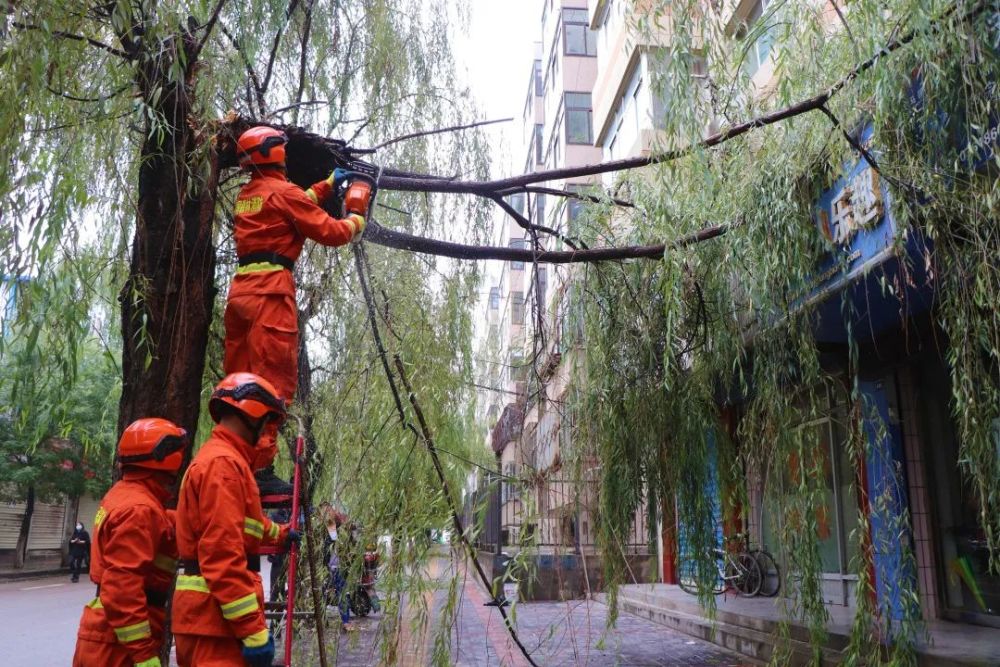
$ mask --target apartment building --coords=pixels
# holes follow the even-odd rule
[[[574,444],[574,423],[568,407],[580,356],[578,321],[573,319],[572,286],[574,268],[507,261],[491,290],[485,320],[499,322],[495,336],[498,359],[492,379],[502,391],[492,393],[490,412],[496,415],[488,440],[503,475],[533,480],[530,484],[506,479],[502,482],[495,530],[502,549],[509,550],[528,540],[543,554],[590,554],[588,568],[599,569],[599,560],[593,558],[595,537],[592,515],[597,496],[595,461]],[[527,78],[521,123],[521,145],[515,149],[516,167],[525,173],[598,163],[606,157],[595,133],[594,94],[600,74],[599,33],[591,27],[592,15],[586,0],[543,0],[539,3],[541,42],[536,45],[535,58]],[[533,224],[543,225],[571,238],[578,235],[577,227],[585,206],[582,201],[531,191],[511,197],[510,204]],[[503,224],[501,244],[519,248],[533,248],[536,240],[512,218]],[[546,189],[580,192],[601,186],[600,176],[547,181]],[[637,549],[646,551],[644,520],[639,516],[633,531]],[[542,234],[538,241],[542,248],[562,247],[563,243]],[[554,595],[574,594],[578,591],[561,590]]]

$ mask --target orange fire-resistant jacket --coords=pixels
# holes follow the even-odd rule
[[[275,170],[264,170],[255,173],[239,194],[235,207],[235,241],[238,258],[258,252],[274,252],[294,262],[299,258],[306,237],[327,246],[339,246],[350,243],[356,227],[350,219],[334,219],[319,207],[319,203],[325,202],[333,187],[325,180],[315,184],[305,191],[287,180],[282,172]],[[277,294],[294,296],[295,288],[291,272],[276,264],[261,262],[239,268],[230,289],[230,297],[246,295]]]
[[[172,608],[173,631],[178,634],[223,637],[242,639],[266,630],[263,612],[263,589],[259,573],[247,569],[247,554],[258,554],[260,545],[282,544],[287,540],[288,527],[275,524],[263,515],[259,494],[250,466],[252,451],[250,445],[219,424],[214,428],[209,438],[195,457],[182,482],[177,511],[177,544],[182,562],[196,561],[200,573],[186,572],[178,577]]]
[[[84,607],[78,634],[79,638],[107,644],[120,644],[127,649],[134,663],[140,663],[158,655],[162,641],[166,598],[176,570],[176,551],[173,523],[163,505],[168,495],[166,490],[146,473],[126,473],[126,477],[115,484],[104,497],[95,518],[91,551],[90,579],[99,586],[99,595]]]
[[[263,376],[273,384],[286,401],[291,402],[297,386],[298,328],[293,273],[273,261],[254,261],[238,268],[229,291],[225,317],[226,339],[223,365],[226,373],[246,371]],[[255,173],[242,190],[235,205],[235,240],[238,257],[246,258],[259,253],[275,253],[293,262],[299,258],[306,237],[329,246],[343,246],[352,239],[355,229],[353,221],[331,218],[317,205],[328,197],[333,187],[326,181],[320,181],[306,191],[291,183],[276,169]]]

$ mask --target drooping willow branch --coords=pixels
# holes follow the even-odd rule
[[[467,559],[471,561],[482,583],[497,603],[492,583],[485,573],[467,536],[436,448],[432,433],[405,371],[405,367],[398,353],[393,355],[395,366],[419,425],[419,430],[407,419],[394,373],[390,366],[388,354],[383,343],[376,318],[376,305],[370,286],[370,268],[367,263],[363,244],[359,243],[354,248],[355,265],[366,304],[368,317],[373,337],[402,426],[415,434],[424,444],[431,458],[457,534],[465,549]],[[502,604],[497,605],[508,633],[530,665],[538,666],[521,640]],[[384,306],[387,311],[389,306],[386,301]]]
[[[892,39],[874,55],[852,68],[847,74],[823,91],[811,97],[732,126],[702,140],[677,149],[653,155],[543,171],[490,181],[464,181],[454,177],[414,173],[388,168],[383,170],[379,183],[380,189],[397,191],[476,195],[494,201],[518,192],[541,192],[541,183],[635,169],[677,160],[702,149],[716,147],[758,128],[766,127],[814,111],[828,112],[827,103],[850,83],[880,60],[912,41],[920,32],[935,33],[943,29],[945,21],[956,12],[957,4],[944,13],[924,31],[913,30],[901,37]],[[416,236],[373,224],[365,239],[387,247],[466,260],[496,260],[553,263],[578,263],[633,259],[661,259],[666,249],[684,247],[721,236],[731,228],[727,225],[709,227],[690,235],[657,245],[601,248],[566,251],[542,251],[486,246],[474,246]],[[289,179],[304,187],[326,177],[334,167],[344,164],[360,155],[371,154],[371,149],[353,149],[341,141],[313,134],[301,128],[276,126],[285,130],[289,136]],[[230,147],[219,152],[223,166],[235,166],[234,141],[239,132],[255,123],[248,119],[238,119],[227,124]],[[978,2],[962,15],[962,20],[969,20],[983,11],[989,3]],[[545,188],[544,194],[580,198],[577,193]],[[629,202],[610,200],[616,205],[627,206]],[[514,216],[522,226],[524,216]],[[534,229],[552,234],[556,230]],[[508,214],[514,209],[503,207]]]
[[[434,176],[416,177],[383,176],[379,186],[388,190],[478,195],[488,197],[498,193],[506,194],[519,191],[534,184],[629,170],[672,161],[685,157],[701,149],[715,147],[758,128],[769,126],[823,108],[832,98],[860,75],[875,65],[879,60],[911,42],[919,32],[914,30],[899,38],[890,41],[875,54],[853,68],[844,76],[822,92],[798,102],[729,127],[702,140],[677,149],[651,155],[610,161],[594,164],[540,171],[492,181],[474,181],[446,180]],[[927,33],[933,34],[941,30],[945,20],[955,12],[956,4],[928,27]],[[963,15],[963,20],[969,20],[984,10],[989,3],[979,2]]]

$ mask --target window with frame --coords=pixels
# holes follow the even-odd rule
[[[566,231],[567,235],[571,237],[578,236],[580,223],[579,220],[585,208],[586,202],[579,199],[567,198],[566,203],[567,220]],[[577,184],[567,184],[565,188],[568,192],[572,192],[577,194],[581,194],[586,192],[588,186]]]
[[[542,77],[542,64],[541,59],[535,59],[533,65],[534,96],[540,96],[544,95],[544,89]]]
[[[543,151],[542,147],[543,139],[543,124],[535,124],[534,129],[534,136],[535,160],[536,164],[541,164],[543,161]]]
[[[539,304],[544,306],[546,302],[547,282],[547,268],[544,266],[538,266],[535,278],[535,284],[536,300]]]
[[[567,92],[564,97],[566,140],[566,144],[584,144],[589,145],[593,143],[592,126],[592,115],[591,94],[587,92]]]
[[[565,8],[563,12],[563,30],[564,54],[574,56],[597,56],[597,34],[589,28],[588,9],[575,9]]]
[[[512,325],[523,325],[525,320],[525,299],[523,291],[512,291]]]
[[[509,241],[509,247],[513,249],[524,249],[528,246],[523,238],[511,238]],[[510,265],[512,270],[523,270],[526,264],[522,261],[512,260]]]
[[[499,309],[500,296],[499,287],[490,287],[489,304],[489,308],[493,310]]]
[[[735,35],[738,40],[753,39],[752,43],[747,45],[743,64],[743,68],[749,76],[753,76],[767,60],[773,44],[773,29],[766,26],[761,22],[764,12],[770,4],[770,0],[756,0],[750,9]]]
[[[545,220],[545,194],[537,194],[535,197],[535,209],[533,222],[536,224],[544,224]]]

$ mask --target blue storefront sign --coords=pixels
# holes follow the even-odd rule
[[[900,227],[894,214],[894,199],[888,185],[877,170],[860,156],[844,164],[841,174],[818,196],[813,208],[813,216],[818,232],[825,238],[829,251],[820,262],[816,273],[798,301],[798,305],[816,304],[814,334],[822,342],[846,342],[849,330],[877,333],[899,324],[901,301],[906,303],[905,312],[909,317],[930,307],[932,295],[927,278],[928,244],[915,229]],[[871,146],[873,128],[869,125],[860,133],[859,140],[877,160],[879,151]]]

